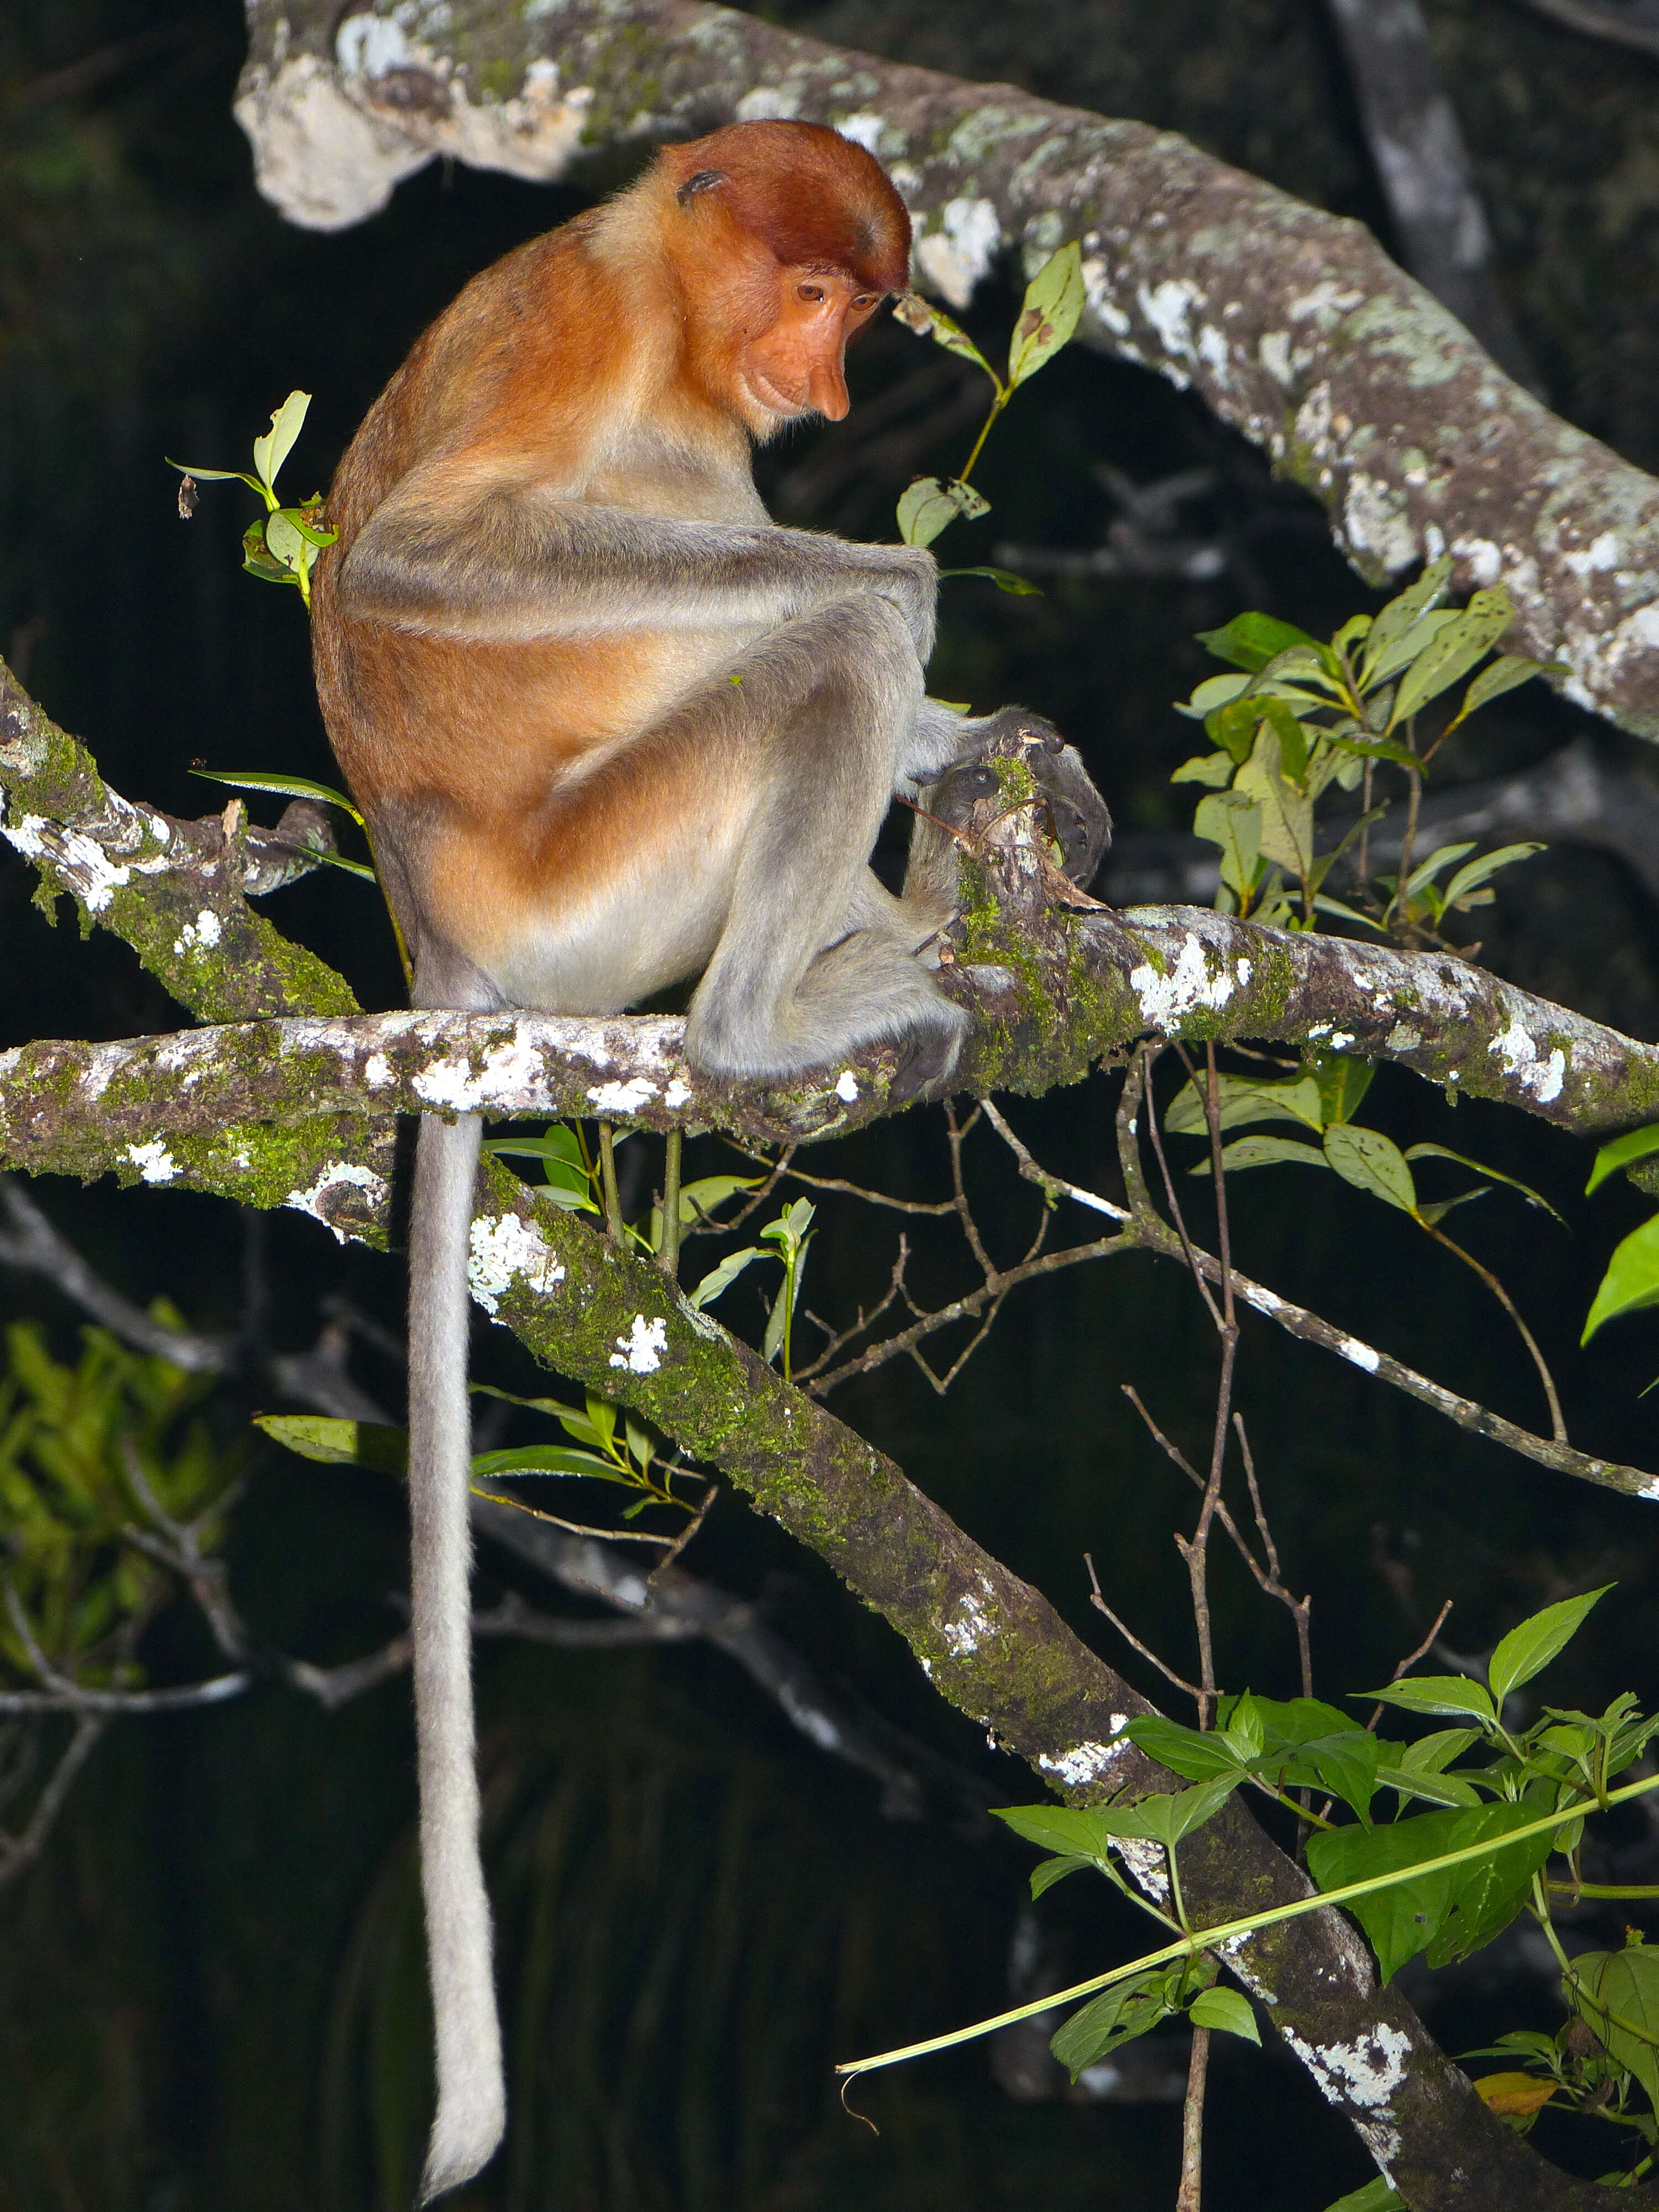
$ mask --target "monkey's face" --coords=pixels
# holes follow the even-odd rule
[[[881,297],[840,272],[773,263],[769,284],[755,284],[755,309],[743,319],[746,325],[735,363],[734,394],[739,411],[757,436],[768,437],[788,422],[817,414],[836,422],[845,417],[850,404],[843,369],[846,343],[874,313]]]

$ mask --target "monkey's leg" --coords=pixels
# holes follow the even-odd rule
[[[910,916],[871,877],[867,860],[910,747],[921,699],[921,670],[905,619],[889,601],[870,593],[791,623],[766,638],[735,664],[720,706],[732,748],[744,757],[750,811],[736,859],[726,921],[690,1007],[686,1044],[691,1060],[714,1073],[739,1076],[784,1075],[830,1064],[861,1046],[886,1041],[902,1047],[901,1085],[911,1091],[944,1074],[956,1060],[968,1017],[941,993],[917,957]]]

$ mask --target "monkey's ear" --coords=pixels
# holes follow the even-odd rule
[[[683,207],[689,206],[692,199],[700,193],[715,188],[730,181],[725,173],[715,169],[704,169],[693,173],[678,188],[676,198]]]

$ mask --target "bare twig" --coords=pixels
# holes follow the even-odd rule
[[[230,1340],[182,1331],[156,1320],[106,1282],[52,1223],[15,1176],[0,1175],[0,1212],[5,1224],[0,1231],[0,1265],[41,1276],[91,1317],[134,1348],[163,1358],[189,1373],[219,1373],[230,1364],[234,1348]]]
[[[1525,0],[1534,11],[1567,28],[1659,58],[1659,0]]]
[[[1188,1682],[1146,1645],[1112,1609],[1104,1598],[1091,1554],[1086,1551],[1084,1555],[1091,1588],[1091,1604],[1104,1616],[1124,1640],[1176,1688],[1197,1701],[1201,1711],[1204,1693],[1200,1686]]]
[[[1245,1553],[1262,1591],[1283,1603],[1292,1616],[1297,1644],[1301,1695],[1311,1698],[1314,1693],[1310,1644],[1310,1594],[1297,1600],[1283,1581],[1277,1549],[1261,1495],[1243,1415],[1235,1411],[1233,1420],[1257,1527],[1263,1542],[1267,1565],[1264,1574],[1246,1549]]]
[[[40,1856],[75,1779],[90,1755],[108,1723],[105,1719],[82,1713],[70,1741],[37,1800],[31,1818],[16,1835],[0,1834],[0,1886],[18,1876]]]
[[[1182,2125],[1182,2161],[1175,2212],[1200,2212],[1201,2197],[1202,2128],[1211,2032],[1204,2027],[1194,2027]]]
[[[1443,1603],[1433,1624],[1417,1646],[1397,1663],[1389,1678],[1391,1684],[1400,1681],[1433,1647],[1453,1607],[1454,1601],[1449,1597]],[[1368,1732],[1374,1732],[1385,1710],[1383,1703],[1377,1702],[1365,1724]]]

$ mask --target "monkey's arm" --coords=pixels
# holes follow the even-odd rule
[[[504,641],[608,635],[635,629],[750,629],[757,634],[858,592],[875,592],[899,606],[923,662],[932,647],[937,575],[933,556],[919,547],[866,545],[774,525],[674,520],[556,497],[538,484],[497,485],[446,496],[416,476],[372,515],[347,553],[338,580],[342,610],[353,617],[455,637]]]

